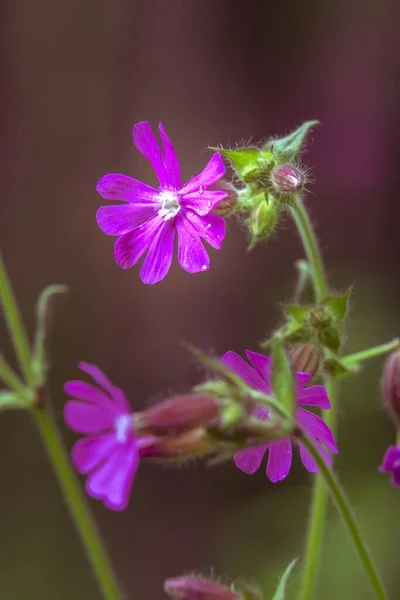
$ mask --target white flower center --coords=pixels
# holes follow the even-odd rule
[[[132,416],[125,414],[126,415],[121,415],[116,418],[114,426],[115,428],[116,438],[117,442],[122,444],[127,441],[129,432],[132,430],[133,425],[132,420]]]
[[[164,221],[167,221],[177,215],[181,208],[178,195],[175,190],[162,190],[158,197],[161,203],[161,207],[158,212],[159,217],[163,218]]]

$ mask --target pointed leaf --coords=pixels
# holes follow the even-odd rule
[[[286,588],[289,578],[291,575],[294,568],[298,562],[298,557],[290,563],[284,572],[282,576],[277,589],[274,596],[273,596],[272,600],[285,600],[286,596]]]
[[[272,154],[270,151],[261,149],[256,147],[247,147],[237,150],[229,150],[221,148],[209,148],[216,151],[217,151],[231,161],[232,166],[239,178],[247,182],[252,181],[256,181],[262,178],[266,171],[268,172],[275,162]]]
[[[296,391],[293,373],[289,358],[284,347],[282,334],[279,333],[274,336],[272,343],[272,388],[275,396],[279,403],[293,416],[296,404]]]
[[[37,309],[37,327],[35,335],[32,362],[32,366],[35,377],[35,381],[37,385],[42,385],[45,381],[47,367],[45,343],[46,343],[46,329],[48,325],[49,305],[49,301],[52,296],[56,294],[67,292],[67,287],[63,285],[50,285],[42,291],[38,298]]]
[[[352,287],[350,287],[345,293],[339,296],[334,296],[326,298],[322,303],[328,310],[334,319],[339,323],[343,321],[346,315],[348,307],[348,302],[352,291]]]
[[[337,328],[333,326],[328,326],[318,331],[318,338],[321,344],[322,345],[330,350],[335,353],[335,354],[339,352],[341,342],[339,333]]]
[[[310,315],[313,310],[313,307],[306,306],[302,305],[284,305],[284,309],[294,318],[297,323],[303,324],[309,320]]]
[[[300,152],[303,150],[306,138],[311,129],[319,123],[318,121],[314,120],[312,121],[308,121],[304,123],[299,127],[288,135],[281,138],[270,140],[265,147],[272,151],[273,155],[281,162],[290,162],[296,159]]]

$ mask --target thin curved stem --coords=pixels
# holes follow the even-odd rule
[[[391,341],[387,343],[376,346],[342,357],[341,361],[345,366],[350,367],[366,360],[391,352],[400,348],[400,338],[396,338]]]
[[[360,526],[351,508],[348,500],[343,490],[332,469],[328,467],[310,439],[306,436],[302,436],[302,442],[314,459],[320,470],[320,479],[329,491],[346,526],[357,551],[376,597],[379,600],[389,600],[367,544],[362,533]]]

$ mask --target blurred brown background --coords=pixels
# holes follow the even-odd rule
[[[180,342],[185,341],[216,352],[253,350],[280,317],[278,302],[290,299],[294,282],[293,262],[302,255],[292,224],[287,221],[276,238],[248,253],[245,231],[233,220],[221,252],[212,251],[212,268],[207,274],[189,275],[175,263],[167,279],[153,287],[140,283],[138,266],[125,272],[113,262],[113,241],[96,226],[95,211],[102,202],[95,192],[96,183],[106,172],[122,172],[154,184],[154,173],[130,141],[132,125],[141,120],[164,124],[178,151],[184,181],[201,170],[209,158],[206,147],[286,133],[306,119],[319,119],[323,125],[314,132],[306,158],[316,181],[307,200],[317,226],[330,274],[340,290],[355,281],[349,350],[384,341],[399,333],[399,113],[399,9],[397,0],[254,1],[202,0],[113,0],[10,0],[3,5],[1,127],[2,198],[0,208],[0,244],[30,333],[34,328],[34,304],[41,289],[49,283],[67,283],[70,294],[58,300],[53,320],[51,385],[53,407],[69,447],[74,439],[62,425],[63,381],[77,376],[77,360],[95,362],[128,394],[135,410],[171,391],[185,391],[203,376]],[[312,479],[296,462],[286,482],[273,485],[265,478],[264,467],[251,478],[228,464],[208,470],[203,464],[177,469],[141,464],[128,511],[114,514],[93,501],[93,508],[128,599],[161,599],[163,579],[193,570],[250,579],[271,593],[284,566],[302,551]],[[25,414],[5,413],[0,418],[0,596],[4,600],[97,599],[101,598],[32,424]],[[399,494],[377,470],[385,448],[395,437],[379,398],[380,361],[374,362],[359,377],[342,385],[338,468],[394,597],[399,597]],[[333,508],[325,542],[318,599],[370,598],[359,561]],[[13,361],[4,326],[1,321],[1,350]]]

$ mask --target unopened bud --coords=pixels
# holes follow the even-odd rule
[[[305,176],[300,170],[292,165],[287,164],[285,165],[280,165],[273,168],[271,172],[271,182],[276,191],[283,193],[298,192],[304,187],[305,181]]]
[[[184,576],[166,580],[164,584],[164,591],[174,600],[240,600],[242,596],[227,587],[209,579],[203,577],[189,576]]]
[[[272,233],[277,225],[279,213],[279,209],[275,200],[270,194],[267,200],[263,199],[253,210],[250,217],[250,229],[253,237],[252,244],[253,245],[260,240],[267,239]]]
[[[294,371],[308,373],[314,376],[318,371],[323,353],[321,349],[310,344],[299,344],[292,349],[290,353],[290,360]]]
[[[397,350],[389,356],[385,365],[383,374],[382,387],[383,394],[388,408],[395,422],[400,426],[400,350]]]
[[[219,215],[224,217],[229,215],[235,207],[237,203],[238,198],[238,194],[236,189],[231,183],[221,180],[208,187],[208,190],[223,191],[227,193],[227,197],[217,205],[212,212]]]
[[[208,395],[200,394],[192,394],[173,397],[153,406],[139,414],[135,415],[135,422],[139,428],[142,428],[151,433],[158,435],[173,432],[184,432],[201,426],[205,426],[218,417],[219,413],[219,404],[214,398]]]
[[[148,458],[180,458],[184,459],[207,454],[213,451],[215,447],[212,441],[208,438],[206,430],[202,427],[177,435],[166,436],[162,437],[152,436],[144,438],[140,446],[140,456]]]

